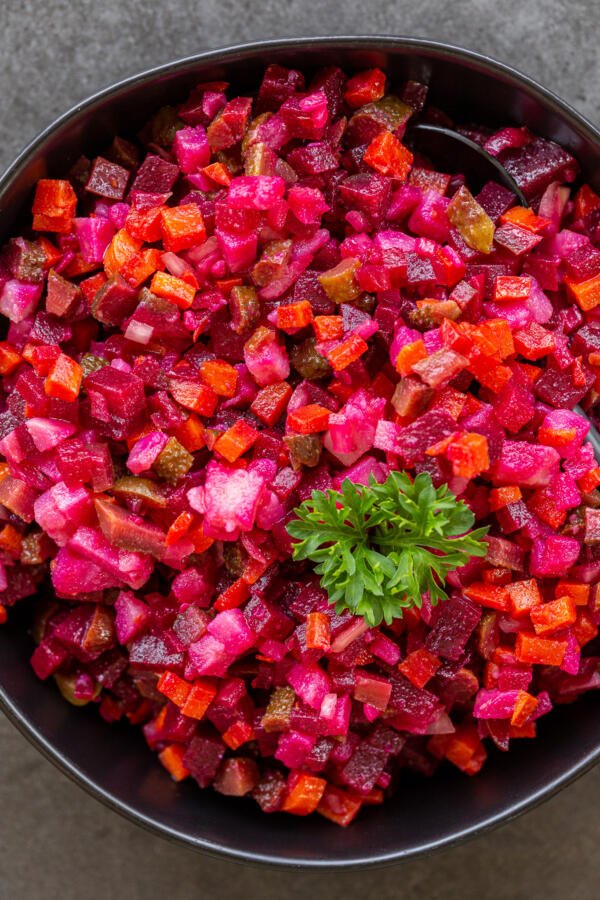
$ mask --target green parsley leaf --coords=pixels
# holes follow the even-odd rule
[[[401,617],[405,608],[421,607],[423,594],[428,592],[433,605],[448,597],[444,587],[447,574],[468,562],[470,557],[484,557],[488,548],[483,540],[488,528],[472,530],[474,515],[467,505],[448,490],[447,484],[435,489],[429,474],[420,473],[413,480],[404,472],[393,472],[382,485],[371,478],[368,485],[358,485],[345,478],[340,491],[316,491],[295,510],[296,518],[288,524],[287,531],[294,540],[293,555],[294,560],[311,560],[337,614],[347,611],[364,618],[368,625],[373,626]]]

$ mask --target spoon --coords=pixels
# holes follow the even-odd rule
[[[409,147],[428,157],[442,171],[452,171],[464,174],[470,187],[475,191],[480,190],[487,181],[499,182],[514,193],[519,203],[526,208],[530,205],[516,182],[498,160],[474,141],[452,129],[436,125],[420,123],[409,127],[405,140]]]
[[[412,150],[416,150],[426,156],[443,171],[454,170],[465,175],[471,188],[478,191],[487,182],[491,180],[501,183],[515,195],[521,205],[525,207],[529,205],[523,193],[516,182],[497,159],[471,139],[449,128],[423,123],[419,123],[409,128],[405,141]],[[589,422],[589,430],[586,440],[592,445],[596,458],[600,463],[600,433],[580,406],[576,406],[574,410]]]
[[[405,139],[408,146],[426,156],[443,171],[453,170],[464,174],[470,187],[478,191],[487,182],[492,180],[502,184],[514,194],[521,206],[528,207],[529,205],[523,193],[514,179],[496,158],[471,139],[449,128],[423,123],[419,123],[409,128]],[[574,410],[589,422],[589,430],[586,440],[592,445],[596,457],[600,463],[600,433],[580,406],[576,406]]]

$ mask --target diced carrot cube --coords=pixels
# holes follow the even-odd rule
[[[186,747],[179,744],[170,744],[158,754],[159,760],[172,777],[174,781],[178,782],[188,777],[190,773],[183,761],[186,751]]]
[[[221,737],[224,743],[232,750],[236,750],[241,746],[254,738],[254,732],[252,726],[248,723],[241,721],[237,721],[222,733]]]
[[[515,650],[515,654],[518,661],[523,663],[553,666],[560,666],[563,662],[567,646],[566,641],[543,638],[536,635],[520,631],[517,635]]]
[[[577,483],[582,492],[587,493],[591,493],[596,487],[600,486],[600,467],[596,467],[577,480]]]
[[[526,691],[520,690],[518,694],[511,720],[511,725],[519,728],[524,726],[527,721],[535,711],[539,704],[538,699]]]
[[[575,199],[574,219],[578,219],[583,218],[600,206],[600,196],[588,185],[584,183],[577,193]]]
[[[184,511],[179,514],[168,530],[165,537],[165,542],[166,546],[171,546],[177,543],[188,531],[194,519],[192,512]]]
[[[317,808],[318,813],[341,827],[346,827],[353,821],[365,800],[357,795],[353,795],[333,785],[328,784]]]
[[[368,349],[367,343],[357,335],[350,335],[348,338],[327,352],[327,358],[335,372],[341,371],[361,357]]]
[[[519,487],[515,485],[510,485],[491,489],[488,496],[489,507],[491,511],[495,511],[503,507],[516,502],[522,499],[522,493]]]
[[[142,250],[127,260],[121,270],[122,277],[130,284],[134,287],[139,287],[157,271],[161,266],[161,252],[153,248],[148,248]]]
[[[296,815],[307,815],[315,811],[324,793],[327,783],[325,779],[302,772],[292,772],[289,777],[284,800],[282,810]]]
[[[500,567],[493,568],[485,569],[481,572],[484,583],[502,586],[504,586],[511,583],[512,579],[512,574],[510,570]]]
[[[513,582],[505,587],[509,595],[509,606],[511,614],[514,618],[521,618],[527,616],[533,608],[542,603],[542,598],[536,579],[528,579],[530,580],[518,581]]]
[[[178,675],[170,671],[164,671],[160,677],[156,686],[158,691],[165,695],[172,702],[179,707],[183,707],[185,704],[191,689],[191,685]]]
[[[455,733],[449,736],[445,751],[446,758],[460,769],[468,774],[473,774],[480,769],[486,757],[485,750],[474,725],[469,723],[459,727]]]
[[[374,137],[363,155],[363,162],[381,174],[393,177],[405,181],[415,160],[411,151],[401,143],[395,135],[389,131],[384,131]]]
[[[297,329],[303,328],[313,322],[314,316],[312,307],[309,301],[305,300],[290,304],[279,306],[276,311],[276,324],[279,329],[288,332],[293,332]]]
[[[587,606],[589,602],[591,591],[591,585],[585,583],[560,580],[557,584],[555,590],[555,595],[557,598],[566,596],[571,598],[576,606]]]
[[[227,187],[231,181],[231,174],[227,166],[220,162],[215,162],[204,167],[201,171],[217,184]]]
[[[174,207],[166,207],[161,210],[161,231],[165,250],[174,253],[202,244],[206,238],[206,232],[203,217],[199,207],[194,202]]]
[[[509,738],[522,739],[527,738],[531,739],[536,737],[536,722],[530,721],[521,726],[515,726],[511,725],[509,729]]]
[[[191,685],[189,693],[181,711],[187,717],[199,720],[203,718],[207,710],[217,693],[217,682],[211,678],[199,678]]]
[[[535,630],[536,634],[542,635],[546,635],[566,627],[574,623],[577,617],[577,613],[575,605],[571,597],[565,596],[534,607],[530,613],[530,618]]]
[[[441,664],[440,659],[425,648],[420,648],[411,652],[397,667],[413,685],[421,690],[435,674]]]
[[[427,357],[427,351],[422,340],[418,339],[412,343],[408,344],[401,348],[396,359],[395,366],[398,373],[402,376],[406,376],[411,373],[413,365]]]
[[[175,431],[175,436],[189,453],[193,453],[203,448],[206,444],[204,426],[198,417],[192,413]]]
[[[538,432],[538,441],[543,444],[554,447],[558,449],[566,447],[573,441],[576,436],[576,428],[565,428],[564,429],[539,427]]]
[[[500,217],[500,223],[505,224],[510,223],[533,233],[537,233],[545,228],[550,224],[550,220],[536,215],[531,208],[516,206],[503,213]]]
[[[223,279],[219,279],[215,281],[215,285],[221,293],[228,297],[234,287],[243,285],[243,279],[239,276],[233,276]]]
[[[120,229],[113,237],[104,255],[103,262],[104,271],[109,278],[114,275],[121,272],[126,263],[140,252],[141,248],[141,242],[131,237],[125,229]]]
[[[14,526],[9,523],[4,526],[0,532],[0,549],[7,553],[11,556],[16,559],[20,556],[23,544],[23,538],[20,532]]]
[[[507,610],[509,606],[509,593],[506,587],[487,584],[482,582],[475,582],[464,589],[465,595],[470,599],[479,604],[487,608],[503,611]]]
[[[313,327],[317,341],[340,340],[343,335],[343,320],[341,316],[327,316],[323,315],[314,317]]]
[[[240,418],[226,431],[217,439],[213,449],[230,462],[234,462],[251,448],[258,438],[259,434],[248,422]]]
[[[217,396],[213,390],[207,385],[182,379],[172,378],[169,384],[169,390],[174,399],[183,407],[196,413],[203,416],[209,417],[213,415],[217,406],[218,400]]]
[[[451,434],[428,448],[425,452],[427,456],[435,457],[444,455],[455,438],[456,434]]]
[[[308,649],[316,649],[326,651],[330,648],[330,617],[325,613],[317,611],[308,613],[306,620],[306,645]]]
[[[447,456],[452,464],[453,475],[460,477],[473,478],[488,469],[490,464],[488,452],[488,443],[485,435],[474,433],[466,433],[453,439],[447,448]]]
[[[100,272],[82,281],[81,281],[79,285],[84,296],[90,305],[96,294],[107,281],[106,275],[102,272]]]
[[[45,255],[46,259],[44,266],[44,269],[48,270],[54,267],[61,259],[63,255],[62,251],[55,247],[55,245],[44,236],[39,236],[36,242],[42,249]]]
[[[581,648],[594,639],[598,634],[599,629],[594,620],[587,609],[579,609],[576,622],[571,626],[571,631]]]
[[[583,282],[577,283],[566,277],[564,280],[568,291],[583,311],[587,311],[592,310],[600,304],[600,273]]]
[[[196,554],[200,554],[204,552],[212,546],[214,542],[214,539],[205,535],[202,524],[199,525],[191,529],[188,534],[194,545],[194,551]]]
[[[76,211],[77,197],[71,184],[68,180],[52,179],[42,179],[37,182],[32,210],[33,214],[33,229],[58,233],[68,233],[72,227],[72,221]]]
[[[161,219],[162,207],[159,206],[146,209],[131,208],[125,220],[125,230],[129,233],[131,237],[137,240],[152,243],[159,241],[161,237]]]
[[[288,414],[287,421],[288,426],[294,431],[300,434],[311,434],[321,432],[327,430],[330,413],[330,411],[318,404],[311,404],[294,410]]]
[[[151,283],[150,290],[158,296],[169,301],[174,303],[182,309],[188,309],[192,304],[196,294],[196,290],[194,286],[187,283],[181,279],[164,272],[156,272]]]
[[[46,394],[51,397],[69,402],[76,400],[79,394],[82,378],[82,369],[78,363],[65,354],[61,353],[52,366],[44,383],[44,389]]]
[[[493,298],[495,302],[503,302],[526,301],[530,296],[532,285],[532,280],[531,276],[501,276],[496,277],[494,285]]]
[[[214,608],[218,611],[222,611],[239,607],[249,598],[250,594],[249,588],[247,583],[243,578],[239,578],[231,585],[222,592],[217,598],[214,603]]]
[[[488,388],[495,393],[499,393],[513,377],[513,373],[510,367],[504,365],[488,366],[488,367],[480,365],[474,366],[471,362],[468,367],[483,386]]]
[[[381,70],[376,68],[361,72],[349,79],[346,84],[344,94],[344,101],[353,109],[357,108],[365,104],[379,100],[384,96],[386,79],[386,74]]]
[[[18,367],[22,360],[22,356],[14,345],[7,341],[0,341],[0,375],[9,375]]]
[[[502,359],[509,357],[515,353],[515,349],[512,331],[508,323],[503,319],[489,319],[480,325],[482,331],[489,336],[497,354]]]
[[[234,366],[222,360],[207,360],[200,365],[200,374],[204,381],[214,390],[217,395],[230,398],[235,396],[238,380],[238,373]]]

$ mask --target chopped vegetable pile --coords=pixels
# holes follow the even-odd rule
[[[199,84],[181,106],[162,108],[134,142],[117,136],[102,157],[79,159],[67,177],[37,182],[31,233],[11,239],[0,254],[0,312],[10,321],[0,348],[0,622],[17,601],[38,594],[32,668],[75,705],[96,704],[103,719],[138,725],[170,775],[235,797],[251,795],[265,812],[318,813],[341,825],[392,793],[403,770],[432,774],[444,759],[471,776],[480,770],[491,742],[504,751],[512,740],[534,738],[539,717],[600,685],[600,472],[577,403],[596,421],[600,387],[600,195],[576,180],[579,166],[566,150],[519,127],[462,129],[506,166],[531,204],[522,208],[508,189],[490,182],[474,197],[463,177],[436,171],[403,142],[411,120],[449,123],[445,114],[426,105],[426,86],[409,81],[393,90],[379,69],[348,76],[332,67],[307,82],[301,72],[269,65],[256,96],[233,96],[225,83]],[[380,517],[353,543],[347,531],[374,511]]]

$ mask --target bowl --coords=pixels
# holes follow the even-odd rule
[[[47,757],[89,793],[138,824],[191,847],[245,861],[307,867],[348,867],[395,862],[453,844],[509,820],[557,791],[600,759],[600,707],[597,696],[588,695],[574,704],[556,709],[541,724],[538,740],[517,742],[508,754],[492,751],[484,771],[471,779],[448,766],[432,778],[406,777],[394,798],[381,807],[365,808],[350,827],[344,830],[316,816],[308,819],[264,815],[252,801],[230,799],[186,782],[174,784],[146,747],[140,732],[104,723],[94,710],[69,707],[52,683],[39,683],[28,662],[34,644],[26,631],[31,604],[24,600],[0,631],[0,705],[12,721]],[[562,143],[579,159],[586,178],[600,191],[600,132],[555,95],[513,69],[476,53],[416,38],[374,37],[306,38],[264,42],[205,53],[144,72],[104,90],[75,107],[40,134],[21,154],[0,181],[0,241],[5,240],[29,211],[33,184],[42,176],[62,176],[81,153],[101,150],[115,133],[134,133],[153,110],[182,97],[196,82],[226,79],[245,93],[257,86],[264,65],[275,62],[311,70],[336,63],[348,71],[377,66],[387,70],[392,81],[410,78],[430,84],[430,100],[460,121],[500,125],[526,123],[533,131]]]

